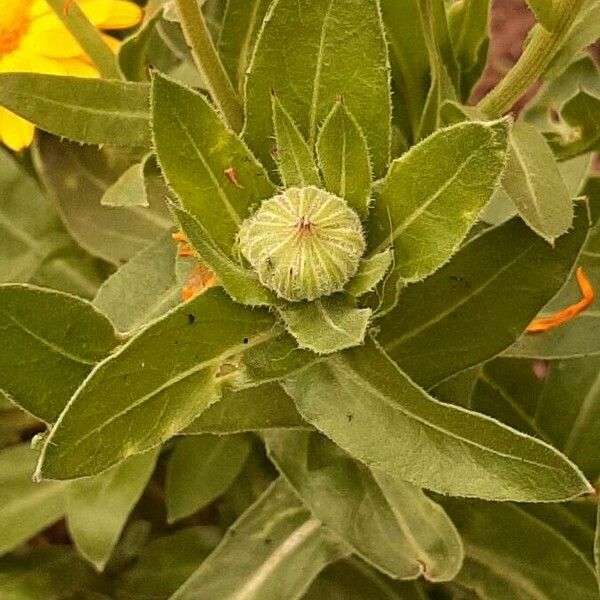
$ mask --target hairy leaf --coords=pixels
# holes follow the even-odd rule
[[[417,281],[433,273],[454,254],[490,197],[504,168],[508,130],[506,120],[488,123],[478,122],[462,123],[437,132],[393,162],[387,175],[376,187],[376,200],[371,212],[369,235],[370,248],[374,252],[380,252],[393,243],[395,254],[394,271],[405,280]]]
[[[147,147],[150,143],[149,89],[146,84],[121,82],[116,80],[92,79],[30,73],[1,73],[0,78],[0,104],[48,132],[79,142],[94,144],[109,144],[118,146]]]
[[[380,321],[379,341],[399,365],[420,384],[429,387],[455,373],[494,357],[509,346],[528,325],[540,309],[561,287],[569,275],[585,238],[588,227],[587,216],[579,209],[573,231],[558,239],[554,249],[515,219],[489,230],[467,243],[450,263],[425,282],[413,285],[404,290],[395,309]]]
[[[502,425],[495,420],[454,406],[439,403],[412,382],[375,343],[371,343],[322,360],[285,380],[284,387],[294,400],[303,417],[345,450],[369,466],[419,486],[446,494],[497,500],[534,501],[554,501],[570,498],[591,491],[589,485],[576,467],[550,446]]]
[[[364,221],[367,217],[370,203],[371,183],[372,176],[369,152],[366,139],[359,125],[342,100],[336,103],[325,120],[318,134],[316,146],[318,161],[323,176],[325,187],[328,191],[346,200],[349,206],[355,210]]]
[[[273,95],[272,100],[273,124],[276,147],[276,161],[284,188],[313,186],[320,187],[321,183],[317,168],[310,148],[304,139],[290,115],[280,102],[277,96]]]
[[[70,397],[97,362],[104,358],[114,349],[118,342],[113,328],[109,321],[88,302],[66,294],[25,285],[0,285],[0,329],[2,333],[3,351],[0,355],[0,390],[16,404],[31,414],[47,422],[54,422]]]
[[[398,481],[376,472],[372,473],[339,450],[333,443],[316,433],[287,431],[272,431],[265,434],[269,455],[314,515],[337,534],[367,561],[396,579],[415,579],[422,575],[433,581],[451,580],[460,568],[462,560],[461,542],[456,531],[442,509],[411,484]]]
[[[271,150],[273,129],[266,106],[272,89],[288,110],[311,147],[315,142],[319,126],[326,117],[336,99],[342,96],[366,135],[376,176],[382,176],[388,162],[390,143],[390,95],[386,49],[379,9],[376,0],[278,0],[271,7],[264,22],[248,72],[246,84],[246,117],[245,138],[264,165],[272,165]]]
[[[53,479],[75,478],[98,473],[134,454],[141,453],[168,439],[184,428],[208,406],[218,399],[221,387],[239,376],[242,366],[240,362],[245,350],[276,337],[272,317],[266,313],[243,308],[234,304],[219,289],[213,289],[182,305],[134,336],[115,353],[96,367],[68,404],[52,431],[43,449],[38,472],[43,477]]]
[[[287,329],[295,338],[300,348],[307,349],[318,354],[329,354],[363,343],[371,314],[371,310],[367,308],[361,309],[355,308],[350,298],[343,294],[336,294],[328,297],[319,298],[311,302],[301,302],[289,303],[277,309]]]

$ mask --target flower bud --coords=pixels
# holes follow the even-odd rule
[[[342,290],[347,282],[357,271],[360,259],[365,249],[365,241],[359,217],[343,199],[312,186],[301,188],[292,188],[263,202],[257,211],[243,222],[239,234],[239,244],[242,253],[256,271],[262,284],[276,292],[278,296],[289,301],[313,300]]]

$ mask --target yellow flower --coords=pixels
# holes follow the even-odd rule
[[[0,0],[0,72],[28,72],[85,77],[97,77],[98,73],[79,45],[50,7],[45,0]],[[77,2],[90,21],[101,30],[112,30],[128,28],[140,22],[143,10],[129,0],[66,0],[66,11],[70,2]],[[0,106],[0,141],[13,150],[18,151],[30,145],[34,134],[34,125]],[[119,41],[105,34],[106,43],[116,51]]]

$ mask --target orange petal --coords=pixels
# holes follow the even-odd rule
[[[198,264],[193,267],[189,275],[185,285],[182,291],[182,299],[185,301],[192,299],[205,291],[217,285],[218,282],[216,277],[206,265]]]
[[[526,331],[529,333],[540,333],[548,331],[557,327],[569,321],[586,309],[592,304],[595,298],[595,294],[592,286],[581,267],[578,267],[576,273],[577,281],[583,298],[578,302],[555,313],[547,317],[542,317],[534,320],[528,327]]]

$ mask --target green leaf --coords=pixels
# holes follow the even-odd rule
[[[122,207],[135,206],[149,207],[149,203],[146,194],[146,190],[144,178],[144,161],[133,165],[126,169],[118,179],[104,193],[100,203],[104,206]]]
[[[289,114],[275,95],[272,95],[272,102],[273,124],[274,129],[276,146],[276,160],[283,185],[287,188],[294,187],[321,186],[320,177],[311,150]]]
[[[539,23],[548,31],[554,31],[560,24],[557,19],[560,17],[558,6],[557,8],[558,0],[527,0],[527,3],[531,9]]]
[[[285,380],[284,389],[293,397],[299,411],[305,419],[360,461],[389,475],[441,493],[494,500],[539,501],[556,501],[573,497],[590,491],[589,484],[575,466],[550,446],[502,425],[496,421],[458,407],[439,403],[412,382],[375,343],[371,342],[366,345],[320,361]]]
[[[561,326],[541,334],[531,334],[525,333],[504,353],[508,356],[549,359],[584,357],[584,356],[600,354],[600,316],[596,303],[575,318]],[[577,263],[583,270],[596,292],[600,289],[600,227],[596,224],[591,230]],[[542,316],[553,313],[579,301],[581,297],[581,292],[574,276],[571,276],[563,288],[541,311]],[[591,180],[594,184],[586,189],[592,200],[590,206],[597,214],[596,201],[598,197],[600,180]],[[593,215],[593,220],[597,222],[597,215]]]
[[[181,302],[181,286],[176,273],[176,261],[177,245],[172,241],[170,233],[165,233],[135,256],[118,270],[102,284],[93,302],[94,306],[108,317],[118,331],[129,332],[137,329],[163,314]]]
[[[318,134],[316,146],[318,160],[326,190],[344,199],[355,210],[363,220],[367,219],[370,201],[372,172],[367,141],[359,125],[342,100],[336,103],[325,120]]]
[[[560,534],[516,505],[487,503],[446,499],[443,504],[459,528],[465,545],[465,564],[455,581],[462,587],[476,591],[481,597],[502,600],[563,600],[567,598],[594,600],[599,597],[592,566],[572,544]]]
[[[441,508],[415,487],[369,470],[354,461],[327,439],[315,433],[287,431],[269,431],[265,437],[270,457],[315,517],[321,521],[353,548],[354,552],[390,576],[399,579],[415,579],[423,575],[430,581],[443,581],[452,579],[460,569],[462,558],[461,542],[454,527]]]
[[[14,158],[0,149],[0,282],[28,282],[72,293],[88,298],[93,297],[103,275],[103,263],[93,258],[76,245],[65,229],[52,202],[40,189],[37,183],[19,167]]]
[[[31,414],[47,422],[55,421],[69,398],[96,363],[104,358],[114,349],[118,342],[113,328],[109,321],[88,302],[66,294],[25,285],[0,285],[0,327],[2,331],[3,351],[0,355],[0,390],[13,402]]]
[[[218,43],[219,53],[229,77],[241,96],[243,96],[246,73],[262,23],[270,4],[270,0],[231,0],[227,4]]]
[[[130,514],[141,495],[153,472],[158,455],[159,447],[146,453],[133,456],[112,468],[97,476],[72,482],[69,487],[67,502],[67,524],[72,539],[78,551],[99,570],[103,570],[117,542]]]
[[[302,302],[288,303],[278,309],[278,313],[282,318],[287,329],[295,338],[300,348],[307,349],[318,354],[328,354],[361,344],[364,340],[371,315],[371,309],[359,309],[354,307],[351,299],[346,294],[336,294],[331,296],[320,298],[311,302]]]
[[[552,79],[558,76],[569,66],[573,59],[577,55],[588,46],[596,42],[600,36],[600,6],[596,0],[586,0],[582,8],[579,12],[566,38],[562,43],[556,54],[553,58],[545,74],[546,79]]]
[[[343,546],[332,540],[319,521],[310,515],[284,481],[279,480],[270,487],[240,518],[229,530],[221,543],[173,596],[170,600],[249,600],[259,598],[263,600],[299,600],[319,572],[329,563],[347,554]]]
[[[23,555],[14,555],[2,558],[0,562],[0,594],[3,600],[64,600],[68,598],[85,598],[76,594],[91,590],[98,585],[97,577],[90,566],[80,559],[73,550],[65,546],[49,546]]]
[[[462,123],[437,132],[393,162],[386,177],[376,188],[376,201],[371,212],[369,238],[372,251],[379,252],[393,244],[395,251],[394,272],[407,281],[417,281],[433,273],[454,254],[490,197],[504,168],[507,144],[508,126],[507,121]]]
[[[563,142],[561,141],[555,148],[561,158],[569,158],[590,152],[600,150],[600,97],[594,94],[582,89],[564,105],[560,113],[562,118],[572,129],[572,142],[570,136]]]
[[[596,578],[600,586],[600,504],[598,504],[597,515],[596,522],[597,520],[594,542],[594,559],[596,575]]]
[[[213,528],[204,526],[183,529],[173,534],[157,538],[142,550],[139,560],[132,569],[119,576],[116,587],[118,600],[168,600],[218,544],[218,532]]]
[[[3,449],[0,453],[0,530],[2,534],[0,538],[0,555],[13,550],[39,532],[60,519],[64,515],[67,485],[61,482],[47,482],[36,484],[32,482],[32,474],[35,467],[36,454],[27,443]],[[0,566],[0,583],[2,578]]]
[[[206,242],[229,257],[233,256],[232,250],[240,224],[248,215],[251,207],[261,200],[275,194],[275,189],[268,179],[265,171],[234,132],[228,129],[215,110],[202,95],[168,80],[157,74],[153,80],[152,88],[154,144],[162,171],[186,210],[197,220],[203,229]],[[234,168],[235,180],[230,180],[225,172]],[[207,258],[202,258],[216,271]]]
[[[0,104],[46,131],[78,142],[135,147],[148,147],[150,143],[148,85],[138,83],[127,83],[114,80],[80,78],[32,73],[1,73],[0,78]]]
[[[576,463],[593,480],[600,472],[600,458],[595,450],[600,442],[599,418],[600,414],[600,357],[587,358],[553,362],[548,368],[549,373],[543,381],[536,376],[529,360],[499,358],[485,365],[480,371],[470,393],[469,407],[483,412],[517,428],[551,443]]]
[[[133,161],[139,158],[107,148],[81,147],[76,143],[62,142],[53,136],[39,135],[37,145],[34,149],[34,159],[41,178],[56,200],[66,227],[80,245],[91,253],[118,266],[136,254],[172,225],[162,196],[149,198],[150,207],[135,206],[118,208],[102,206],[100,201],[106,191]]]
[[[247,459],[251,449],[251,439],[243,434],[220,435],[201,434],[184,438],[178,440],[167,467],[165,497],[168,521],[171,523],[192,515],[210,504],[224,493],[238,476]]]
[[[448,376],[492,358],[507,348],[529,324],[543,305],[556,294],[568,277],[586,236],[588,224],[584,210],[579,210],[573,231],[558,239],[554,249],[515,219],[485,232],[465,245],[452,261],[427,281],[407,287],[402,293],[395,309],[378,322],[381,332],[378,339],[393,359],[419,384],[430,387]]]
[[[305,428],[309,427],[298,413],[292,400],[277,383],[268,383],[260,386],[249,388],[235,392],[224,390],[221,400],[209,407],[181,433],[191,435],[201,433],[227,434],[276,428]]]
[[[273,127],[266,109],[272,89],[286,107],[311,147],[315,142],[319,125],[326,117],[334,101],[342,95],[366,136],[376,176],[382,176],[389,159],[391,129],[390,118],[391,110],[386,47],[377,0],[299,0],[278,0],[271,8],[264,22],[248,72],[246,83],[246,119],[245,138],[264,165],[272,165],[271,151]]]
[[[142,453],[168,439],[184,428],[208,406],[218,400],[221,387],[234,382],[242,376],[243,367],[240,363],[244,351],[276,337],[279,332],[273,329],[274,320],[267,312],[255,311],[235,305],[219,289],[212,289],[174,310],[133,337],[123,346],[95,368],[73,397],[56,423],[43,449],[38,474],[46,478],[68,479],[96,474],[134,454]]]
[[[392,249],[388,249],[361,260],[358,270],[354,277],[350,280],[345,289],[347,293],[355,297],[359,297],[372,290],[379,284],[386,274],[393,263],[394,254]]]
[[[457,60],[460,77],[460,96],[463,101],[468,101],[473,88],[480,78],[486,65],[489,39],[490,0],[466,0],[463,2],[451,4],[448,11],[448,25],[453,49]]]
[[[571,228],[573,217],[573,207],[571,198],[551,151],[544,138],[534,127],[525,123],[516,123],[511,131],[509,156],[502,182],[502,186],[518,210],[520,215],[536,233],[552,244],[556,238],[567,232]]]
[[[252,306],[271,306],[278,303],[276,295],[261,284],[255,272],[242,266],[236,262],[226,253],[212,243],[207,229],[190,213],[172,204],[172,211],[191,246],[197,251],[202,260],[208,264],[220,283],[231,298],[237,302]]]
[[[333,563],[323,570],[303,597],[303,600],[373,600],[377,599],[386,600],[427,600],[419,583],[408,582],[402,583],[395,582],[371,568],[360,560],[353,557]]]
[[[431,81],[429,57],[424,35],[422,20],[420,15],[419,0],[404,0],[401,4],[395,0],[381,0],[381,6],[389,48],[392,71],[393,102],[394,106],[393,117],[407,140],[412,143],[418,138],[418,132]]]

